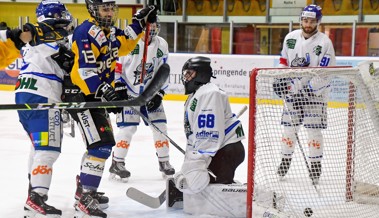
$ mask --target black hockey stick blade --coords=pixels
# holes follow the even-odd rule
[[[157,74],[152,80],[150,84],[139,97],[135,98],[131,100],[115,101],[109,102],[68,102],[46,103],[36,103],[14,104],[0,104],[0,110],[37,110],[60,109],[78,109],[101,108],[112,108],[128,106],[141,106],[145,105],[148,101],[152,99],[155,94],[161,89],[165,82],[168,78],[170,71],[169,65],[163,64],[158,70]]]
[[[153,197],[135,188],[131,187],[127,190],[126,194],[128,197],[144,205],[154,209],[158,208],[165,202],[166,198],[166,190],[165,190],[157,197]]]

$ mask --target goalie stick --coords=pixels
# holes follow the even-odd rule
[[[0,110],[37,110],[60,109],[78,109],[101,108],[114,108],[128,106],[141,106],[146,104],[160,89],[168,78],[170,73],[170,68],[168,64],[163,64],[158,70],[156,76],[152,80],[148,88],[145,89],[141,95],[134,99],[130,100],[119,101],[103,102],[68,102],[46,103],[36,103],[14,104],[0,104]]]
[[[126,195],[130,198],[144,205],[154,209],[159,208],[166,200],[166,189],[157,197],[153,197],[133,187],[131,187],[126,191]],[[245,105],[239,112],[236,116],[238,118],[246,111],[248,107]],[[142,118],[145,117],[145,119],[149,121],[148,123],[150,124],[152,122],[142,114],[138,113]],[[164,136],[169,137],[165,134],[157,127],[153,124],[158,130],[158,132],[162,133]],[[183,150],[182,154],[185,154],[184,150],[182,149],[178,146],[177,148],[181,151]],[[174,141],[171,142],[173,142],[177,145]]]

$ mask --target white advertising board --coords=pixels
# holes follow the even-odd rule
[[[167,94],[184,94],[184,87],[181,81],[182,68],[185,62],[190,58],[198,56],[205,56],[211,58],[211,67],[216,78],[211,80],[212,82],[216,84],[222,89],[231,97],[240,97],[245,98],[249,96],[249,76],[253,68],[269,68],[278,66],[279,60],[279,56],[251,55],[225,55],[203,54],[185,54],[171,53],[168,62],[171,69],[169,85],[168,89],[166,91]],[[369,60],[379,60],[379,57],[337,57],[337,66],[351,66],[355,67],[359,62]],[[343,98],[342,96],[331,96],[331,100],[337,100]]]

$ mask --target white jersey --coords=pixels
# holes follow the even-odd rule
[[[140,93],[141,80],[140,82],[142,68],[141,61],[143,59],[143,55],[144,41],[140,40],[135,48],[129,55],[125,56],[119,57],[116,68],[115,72],[115,80],[125,82],[128,88],[128,95],[133,97],[137,97]],[[156,36],[151,39],[152,40],[148,47],[147,51],[148,51],[145,68],[146,68],[146,75],[144,75],[144,79],[143,86],[146,87],[148,86],[155,74],[159,66],[160,66],[164,63],[167,63],[168,55],[168,44],[162,37]],[[168,84],[168,79],[162,88],[163,89],[167,88]]]
[[[232,112],[228,98],[228,97],[224,91],[218,88],[218,86],[212,83],[209,83],[202,86],[194,93],[189,96],[185,104],[184,126],[187,138],[187,152],[192,153],[196,152],[197,153],[208,156],[214,156],[218,150],[231,143],[238,142],[245,138],[241,123]]]
[[[16,85],[16,93],[23,92],[31,93],[45,97],[51,100],[51,102],[61,102],[62,87],[64,72],[54,60],[50,56],[55,53],[59,52],[59,44],[55,43],[49,43],[41,44],[37,46],[27,46],[23,48],[23,65],[21,68],[20,73],[18,77],[18,81]]]
[[[298,29],[287,34],[283,42],[283,48],[281,53],[280,62],[280,67],[318,67],[335,66],[336,64],[334,47],[329,37],[324,34],[325,33],[318,32],[306,40],[302,34],[302,30]]]

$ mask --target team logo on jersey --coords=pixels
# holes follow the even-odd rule
[[[145,66],[145,71],[146,73],[147,74],[143,75],[143,80],[144,82],[150,80],[152,78],[153,70],[153,64],[151,63],[146,63]],[[133,85],[139,85],[141,83],[142,71],[142,63],[138,65],[136,70],[134,71],[134,75],[135,81],[134,79]]]
[[[192,133],[191,126],[188,119],[188,115],[187,110],[184,115],[184,130],[187,138],[187,140],[189,136],[192,135],[193,131]]]
[[[131,55],[139,54],[139,50],[140,50],[139,44],[137,44],[135,48],[131,53]]]
[[[157,51],[157,58],[159,58],[163,56],[164,54],[161,49],[158,48]]]
[[[208,131],[202,130],[201,132],[197,132],[196,135],[196,139],[208,139],[217,141],[219,138],[219,132],[217,131]]]
[[[373,63],[370,63],[369,66],[369,71],[370,75],[374,76],[375,73],[375,69]]]
[[[195,111],[197,104],[197,100],[195,97],[191,103],[190,109],[191,111]]]
[[[310,56],[307,52],[306,57],[298,57],[298,54],[296,54],[296,56],[291,62],[291,67],[308,67],[310,63]]]
[[[235,133],[236,131],[237,138],[239,138],[245,136],[244,131],[242,126],[241,125],[237,127]]]
[[[287,47],[290,49],[294,49],[295,48],[296,40],[297,39],[288,39],[286,42]]]
[[[322,46],[318,45],[317,46],[313,48],[313,52],[318,56],[320,55],[322,50]]]
[[[37,80],[33,78],[27,78],[23,77],[25,78],[19,78],[17,82],[16,81],[16,85],[15,90],[22,89],[38,90],[38,87],[36,87]]]

